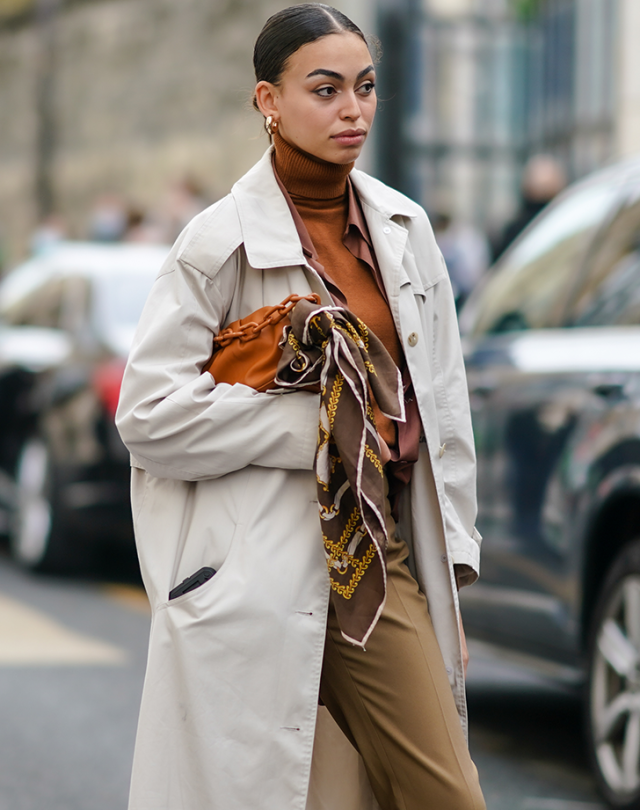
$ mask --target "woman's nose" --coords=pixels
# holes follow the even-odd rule
[[[341,117],[356,120],[361,116],[361,112],[356,93],[350,92],[343,95],[343,103],[341,111]]]

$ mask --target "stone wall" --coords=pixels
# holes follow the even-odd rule
[[[5,253],[11,258],[22,253],[28,232],[35,220],[33,161],[36,128],[35,111],[35,41],[32,29],[22,28],[8,32],[0,32],[0,235]]]
[[[233,181],[256,161],[267,145],[259,115],[251,109],[250,98],[254,82],[251,58],[254,39],[268,15],[290,3],[274,0],[61,0],[51,30],[51,52],[47,57],[42,26],[28,16],[11,22],[0,20],[0,232],[9,264],[25,254],[38,214],[36,175],[38,144],[38,85],[42,86],[42,57],[51,87],[52,184],[55,209],[64,217],[75,237],[84,235],[89,207],[97,195],[106,191],[118,193],[144,209],[154,206],[171,182],[188,173],[198,180],[212,199],[226,193]],[[371,4],[356,0],[335,3],[364,26],[369,22],[357,14]]]

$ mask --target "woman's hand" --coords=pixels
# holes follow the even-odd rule
[[[380,460],[383,468],[391,458],[391,452],[388,445],[378,432],[378,440],[380,451]]]
[[[461,644],[462,658],[464,670],[465,678],[466,678],[468,664],[469,662],[469,654],[461,614],[459,614],[459,627]]]

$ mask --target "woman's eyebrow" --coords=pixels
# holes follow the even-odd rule
[[[327,76],[336,79],[340,81],[344,81],[344,76],[337,72],[326,69],[318,68],[307,75],[307,79],[319,75]],[[370,65],[358,73],[355,81],[358,81],[370,72],[374,70],[374,65]]]

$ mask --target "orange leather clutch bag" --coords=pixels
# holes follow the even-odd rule
[[[278,305],[262,307],[244,318],[233,322],[213,338],[214,348],[212,357],[202,370],[211,373],[217,383],[222,382],[231,384],[240,383],[262,392],[273,387],[278,365],[282,354],[282,349],[279,344],[285,327],[290,324],[289,314],[297,302],[304,299],[319,304],[321,300],[317,294],[301,295],[292,294]]]

